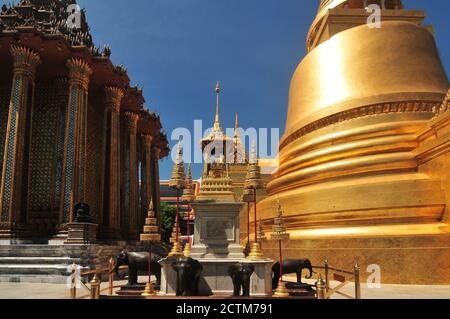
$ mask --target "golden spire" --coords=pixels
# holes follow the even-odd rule
[[[277,204],[277,215],[274,219],[273,231],[272,231],[271,235],[271,239],[274,240],[286,240],[290,238],[290,236],[285,226],[285,222],[284,221],[282,208],[280,203],[278,199]]]
[[[240,132],[239,123],[239,117],[237,111],[236,113],[235,124],[233,141],[234,147],[233,151],[234,153],[233,155],[235,164],[245,164],[248,162],[247,158],[247,154],[243,145]]]
[[[220,82],[218,81],[216,85],[216,90],[215,88],[216,94],[216,114],[215,118],[214,129],[220,129],[220,123],[219,106],[219,98],[221,89],[220,88]]]
[[[247,203],[252,203],[254,199],[253,192],[253,191],[249,186],[248,188],[248,183],[250,176],[250,166],[248,163],[247,168],[247,173],[246,178],[244,183],[244,187],[242,195],[242,202]]]
[[[238,145],[237,144],[241,143],[239,129],[239,124],[238,113],[236,112],[235,124],[234,133],[234,137],[235,151],[236,153]]]
[[[271,240],[275,240],[279,241],[280,266],[280,271],[281,277],[277,288],[274,293],[273,297],[279,297],[284,298],[289,297],[289,292],[286,288],[285,284],[283,280],[283,271],[281,262],[282,258],[282,248],[281,243],[282,241],[290,239],[290,235],[287,231],[284,222],[281,205],[278,199],[277,202],[277,215],[274,219],[273,232],[270,234]]]
[[[184,162],[183,162],[181,141],[179,141],[177,148],[177,156],[173,167],[171,179],[169,182],[169,187],[175,189],[184,189],[186,181],[185,182],[186,177],[184,167]]]
[[[192,179],[191,164],[189,164],[186,178],[185,187],[183,194],[182,199],[184,202],[192,202],[195,198],[193,181]]]
[[[244,187],[247,189],[260,189],[264,188],[264,184],[262,179],[261,176],[261,172],[258,163],[256,145],[256,141],[253,141],[251,157],[250,160],[250,164],[248,165],[248,169]]]
[[[264,231],[262,221],[260,217],[259,222],[257,227],[258,229],[257,233],[258,239],[259,242],[266,240],[265,232]]]

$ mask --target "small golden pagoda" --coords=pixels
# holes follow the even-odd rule
[[[140,241],[145,242],[149,242],[150,246],[149,262],[151,262],[151,248],[152,242],[158,242],[161,240],[161,236],[157,222],[156,213],[154,209],[153,201],[151,198],[148,211],[145,221],[144,229],[142,234],[140,234]],[[143,297],[150,297],[156,295],[151,279],[150,266],[149,269],[149,277],[144,290],[142,294]]]
[[[190,224],[192,215],[190,203],[192,203],[195,199],[195,191],[192,177],[191,164],[189,164],[186,179],[186,183],[185,188],[183,192],[182,201],[187,204],[186,220],[187,224],[187,233],[188,241],[185,245],[184,250],[183,252],[184,256],[189,257],[191,252],[191,248],[190,229]]]
[[[182,150],[181,141],[180,141],[177,146],[177,156],[173,167],[172,172],[171,178],[169,182],[169,187],[177,190],[180,191],[185,188],[186,184],[186,178],[183,159],[183,154]]]
[[[252,145],[252,149],[250,162],[248,166],[248,170],[245,182],[245,184],[244,188],[248,190],[256,190],[263,189],[264,187],[264,183],[261,177],[261,169],[258,163],[256,144],[255,140]]]
[[[278,202],[277,205],[277,214],[275,218],[274,219],[274,223],[272,228],[271,239],[271,240],[275,240],[280,241],[287,240],[291,237],[290,236],[285,225],[282,208],[280,202]]]
[[[254,202],[254,219],[253,217],[254,225],[254,239],[248,259],[252,260],[256,260],[265,259],[261,249],[261,243],[258,239],[257,223],[257,219],[256,190],[264,188],[264,183],[261,177],[261,172],[258,163],[256,145],[255,140],[252,145],[252,149],[250,161],[244,187],[246,190],[250,190],[253,194]]]
[[[174,257],[183,255],[180,243],[180,231],[179,222],[180,224],[179,203],[180,191],[184,189],[186,185],[186,178],[183,159],[183,154],[182,150],[181,141],[179,141],[177,151],[177,156],[173,167],[171,180],[169,182],[169,187],[177,190],[176,216],[174,230],[175,234],[172,234],[173,246],[169,256]]]
[[[161,240],[161,236],[157,222],[156,214],[154,209],[153,200],[151,199],[149,206],[148,212],[147,216],[145,220],[144,230],[142,234],[140,236],[140,240],[143,241],[159,241]]]
[[[171,236],[169,240],[170,243],[173,244],[176,242],[177,232],[177,227],[175,223],[174,226],[173,225]]]
[[[185,183],[185,187],[183,191],[182,201],[188,203],[192,202],[195,198],[195,191],[192,176],[191,164],[189,164],[188,167]]]
[[[282,241],[289,240],[290,236],[285,226],[282,209],[280,202],[278,200],[277,205],[277,214],[274,219],[274,223],[273,228],[271,235],[271,240],[278,241],[278,248],[280,267],[280,278],[278,286],[274,294],[274,297],[281,298],[285,298],[290,296],[288,291],[283,280],[283,275],[282,260],[283,262],[282,253]]]
[[[261,218],[260,218],[258,223],[257,230],[257,237],[259,242],[265,241],[267,239],[265,235],[264,229],[263,228],[263,224]]]

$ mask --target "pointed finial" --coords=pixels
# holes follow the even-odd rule
[[[185,183],[185,188],[183,193],[182,200],[185,202],[192,202],[195,198],[194,186],[192,178],[191,164],[189,162]]]
[[[149,207],[149,211],[151,212],[155,211],[154,210],[153,198],[150,199]]]
[[[236,112],[235,125],[235,129],[236,131],[239,127],[239,123],[238,112]]]
[[[180,189],[184,189],[185,185],[185,171],[183,159],[183,151],[181,142],[180,138],[177,149],[177,153],[174,165],[173,166],[171,179],[169,182],[169,186],[170,188],[174,188],[180,190]]]
[[[257,151],[256,140],[253,140],[252,144],[252,148],[251,153],[250,163],[253,164],[257,163]]]
[[[216,85],[216,113],[214,127],[215,129],[219,129],[220,128],[220,124],[219,107],[219,95],[221,90],[220,87],[220,82],[218,81]]]
[[[178,142],[177,147],[177,152],[176,163],[179,164],[182,162],[183,156],[182,158],[183,152],[181,141],[181,138]]]
[[[277,217],[282,217],[282,207],[280,202],[278,198],[277,203]]]
[[[216,88],[216,93],[219,94],[220,92],[220,83],[221,82],[217,81]]]

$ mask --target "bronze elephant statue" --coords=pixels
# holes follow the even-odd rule
[[[122,251],[116,258],[115,268],[114,270],[118,278],[122,278],[119,273],[119,267],[126,265],[128,266],[128,285],[132,286],[138,284],[138,276],[139,272],[143,273],[148,274],[148,266],[149,252],[130,252]],[[161,277],[161,267],[158,261],[165,257],[159,254],[152,253],[151,264],[151,272],[157,279],[156,285],[160,287]]]
[[[234,289],[233,296],[238,297],[241,295],[241,288],[242,290],[242,297],[250,297],[250,285],[251,277],[255,270],[255,266],[251,264],[241,263],[237,263],[237,264],[230,266],[228,272],[233,282]]]
[[[199,283],[203,267],[199,261],[188,257],[178,257],[172,262],[171,266],[177,274],[176,287],[176,296],[199,296]]]
[[[282,266],[283,270],[283,274],[290,274],[295,273],[297,276],[297,283],[302,285],[302,273],[303,269],[307,269],[309,272],[309,276],[305,277],[308,279],[311,278],[314,272],[313,271],[312,265],[309,259],[300,259],[296,260],[290,259],[292,260],[283,260]],[[278,262],[272,266],[273,275],[272,288],[276,289],[278,285],[280,277],[280,263]]]

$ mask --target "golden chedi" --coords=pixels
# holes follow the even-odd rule
[[[161,239],[161,234],[160,234],[157,220],[155,211],[154,208],[153,201],[151,198],[147,216],[147,218],[146,216],[143,232],[140,236],[140,240],[143,241],[160,241]]]
[[[173,257],[182,256],[183,254],[181,249],[180,240],[180,224],[179,203],[180,191],[184,189],[186,185],[186,177],[184,167],[182,147],[180,141],[177,147],[177,155],[173,166],[171,178],[169,182],[169,187],[177,190],[177,196],[176,213],[174,229],[174,233],[172,234],[172,238],[173,246],[169,256]]]
[[[262,218],[268,223],[273,219],[273,207],[278,199],[284,203],[287,226],[292,238],[286,248],[287,258],[309,257],[317,266],[327,257],[333,265],[348,268],[357,257],[362,265],[362,276],[367,275],[364,267],[373,264],[381,266],[383,283],[450,283],[450,270],[447,265],[450,257],[449,210],[450,191],[449,112],[445,100],[449,87],[448,79],[441,62],[431,28],[422,25],[425,15],[422,11],[406,11],[400,1],[385,1],[381,14],[381,28],[370,28],[367,22],[369,14],[364,8],[364,3],[382,3],[378,1],[323,0],[307,37],[308,53],[295,71],[291,83],[286,130],[280,142],[280,166],[267,187],[269,196],[257,205]],[[275,247],[265,249],[265,255],[275,256]]]
[[[252,146],[252,150],[250,162],[248,166],[248,170],[245,182],[243,187],[247,190],[251,190],[254,198],[254,203],[256,203],[257,196],[256,195],[257,190],[264,188],[264,183],[261,177],[261,172],[258,163],[256,145],[255,140]],[[264,255],[261,249],[261,243],[258,238],[257,219],[257,208],[254,204],[254,242],[252,243],[251,250],[247,258],[250,260],[259,260],[264,259]]]
[[[278,200],[277,205],[277,211],[276,216],[274,219],[271,236],[270,239],[277,242],[279,258],[280,268],[280,277],[277,289],[275,291],[273,297],[282,298],[286,298],[290,296],[290,295],[283,280],[283,271],[282,264],[283,256],[282,258],[283,252],[283,247],[282,249],[283,241],[289,240],[290,236],[286,229],[283,214],[282,208],[280,203]]]
[[[195,192],[192,175],[191,164],[189,164],[188,167],[185,183],[185,187],[183,191],[182,200],[183,202],[188,203],[189,203],[195,200]]]
[[[190,208],[191,210],[190,203],[195,200],[195,191],[192,176],[191,164],[189,164],[188,167],[185,184],[185,188],[183,191],[182,201],[187,204],[187,212],[185,213],[186,217],[187,231],[187,235],[188,241],[185,245],[183,253],[185,257],[189,257],[191,252],[191,241],[189,236],[191,235],[190,232],[190,223],[191,219]]]
[[[157,222],[156,213],[154,209],[153,201],[151,198],[150,202],[146,220],[145,221],[144,230],[142,234],[140,234],[140,242],[149,242],[151,246],[153,242],[157,242],[161,241],[161,235],[159,232],[159,228]],[[142,294],[143,297],[150,297],[156,295],[153,285],[151,281],[151,277],[149,274],[149,279]],[[150,249],[150,255],[151,253],[151,247]],[[151,254],[150,257],[151,260]]]
[[[184,168],[183,155],[181,143],[180,141],[177,146],[177,154],[174,165],[173,166],[171,178],[169,182],[169,187],[173,189],[175,189],[179,191],[185,188],[186,184],[186,176]]]

